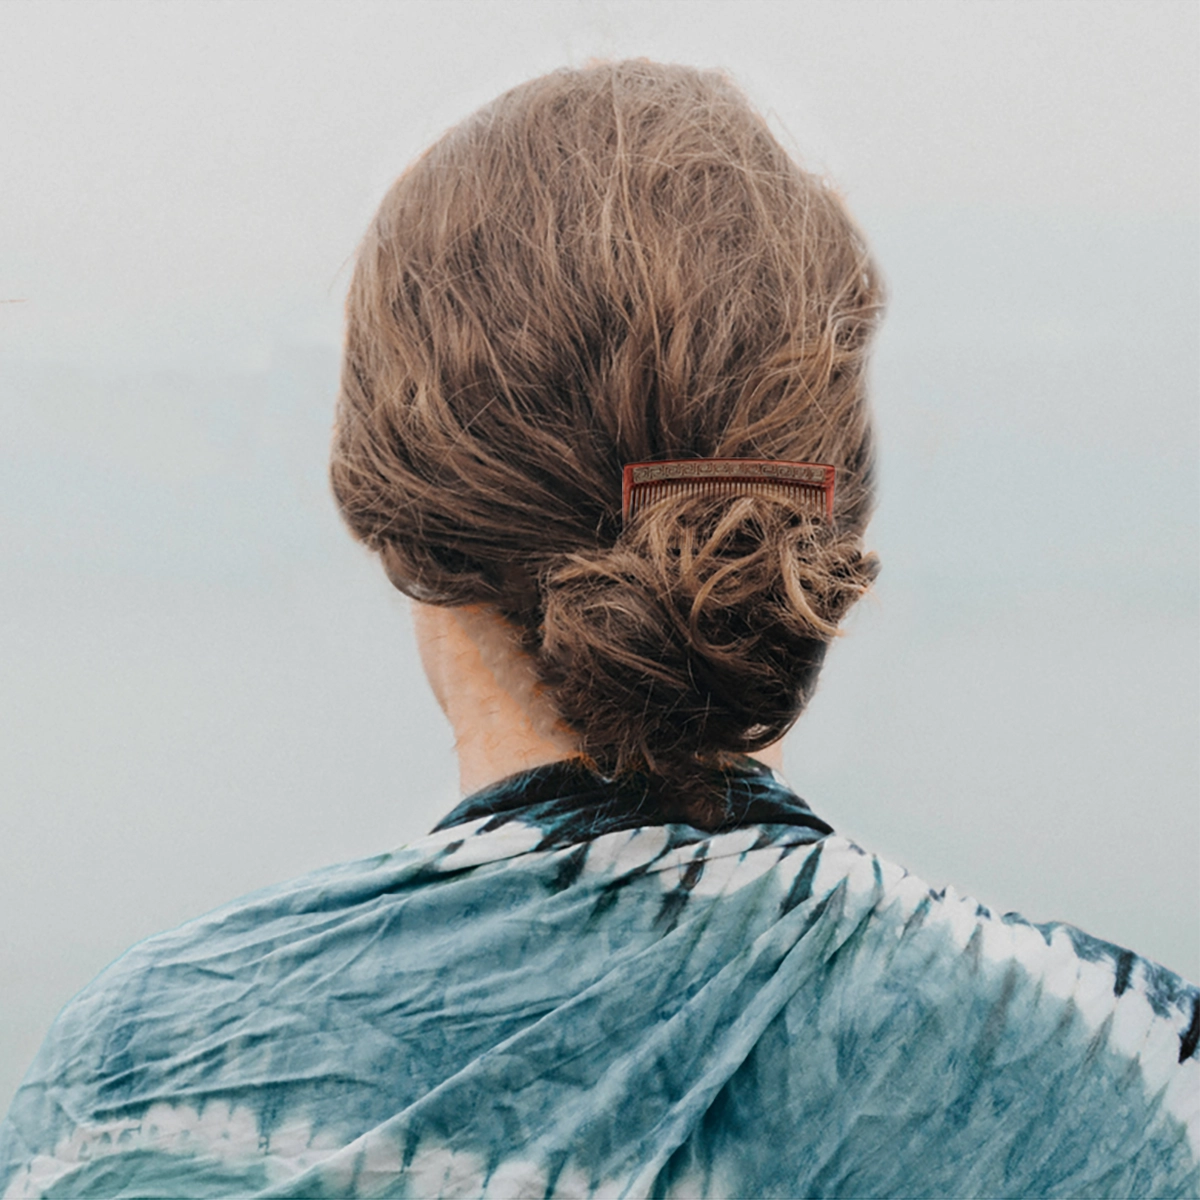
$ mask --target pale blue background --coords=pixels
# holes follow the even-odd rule
[[[1192,2],[788,2],[176,3],[0,5],[0,739],[0,1107],[63,1001],[131,942],[260,885],[408,840],[429,828],[456,799],[450,734],[419,675],[403,602],[338,525],[324,477],[343,293],[356,240],[391,178],[444,127],[509,85],[560,64],[629,53],[729,68],[809,164],[832,173],[872,238],[893,294],[874,374],[883,449],[881,511],[871,533],[885,571],[831,656],[821,692],[787,746],[792,782],[840,830],[922,874],[1038,920],[1063,919],[1200,977],[1197,508],[1199,10]]]

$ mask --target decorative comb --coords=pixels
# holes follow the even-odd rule
[[[795,503],[801,510],[832,520],[835,470],[832,465],[751,459],[710,458],[627,464],[623,472],[622,505],[623,518],[627,523],[644,505],[663,498],[702,495],[734,498],[757,495],[765,495]]]

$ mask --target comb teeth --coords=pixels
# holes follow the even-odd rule
[[[710,496],[732,499],[756,495],[769,496],[795,505],[798,510],[831,520],[832,514],[835,468],[825,464],[777,462],[767,460],[702,459],[630,464],[623,469],[623,517],[626,522],[649,503],[672,497]]]

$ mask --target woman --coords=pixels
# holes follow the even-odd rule
[[[739,93],[719,75],[634,61],[554,74],[511,91],[442,138],[392,188],[367,234],[352,287],[331,474],[344,518],[415,606],[423,662],[456,734],[465,800],[421,843],[270,889],[132,949],[63,1012],[17,1097],[3,1131],[0,1180],[9,1195],[1185,1196],[1198,1192],[1200,993],[1166,970],[1063,925],[1036,926],[926,885],[835,835],[776,775],[779,740],[803,709],[836,626],[876,571],[861,542],[872,504],[872,448],[863,372],[882,297],[875,267],[836,193],[792,163]],[[621,494],[630,465],[675,482],[658,492]]]

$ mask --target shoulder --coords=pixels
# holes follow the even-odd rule
[[[865,1174],[840,1181],[871,1194],[901,1194],[919,1176],[932,1194],[963,1187],[965,1162],[979,1175],[966,1189],[973,1194],[1121,1194],[1188,1194],[1199,1185],[1200,1137],[1200,991],[1167,969],[1063,923],[1035,924],[1015,913],[999,914],[950,888],[937,888],[843,839],[830,836],[793,869],[784,907],[792,905],[793,920],[805,926],[806,986],[795,989],[783,1013],[754,1052],[758,1069],[778,1075],[775,1090],[795,1092],[796,1080],[784,1063],[802,1061],[803,1091],[789,1103],[804,1110],[802,1119],[845,1134],[861,1121],[864,1104],[905,1152],[855,1164]]]
[[[0,1194],[36,1194],[69,1180],[72,1194],[106,1195],[119,1186],[119,1165],[166,1153],[171,1163],[212,1150],[210,1167],[191,1161],[198,1179],[211,1167],[212,1194],[242,1193],[262,1186],[263,1157],[258,1123],[236,1099],[249,1081],[287,1072],[286,1062],[267,1063],[296,1052],[297,1068],[329,1073],[339,1051],[321,1033],[319,982],[379,931],[379,898],[414,890],[444,847],[419,844],[386,854],[324,868],[244,896],[206,915],[138,942],[82,989],[57,1016],[0,1126]],[[310,1150],[310,1131],[297,1144],[301,1161]],[[243,1159],[254,1178],[236,1174]]]

